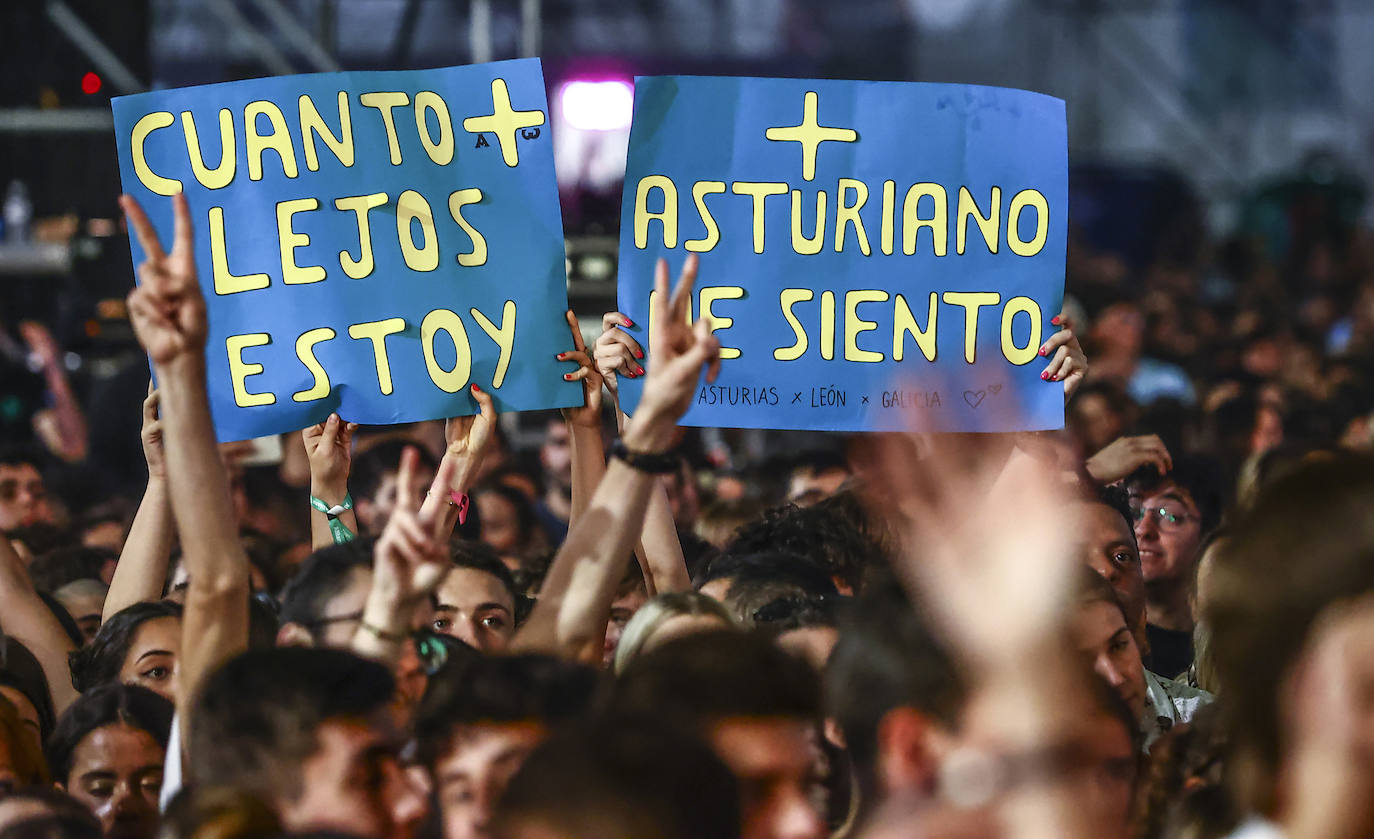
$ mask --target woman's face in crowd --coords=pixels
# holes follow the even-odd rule
[[[180,618],[170,616],[148,620],[142,623],[135,632],[119,676],[121,682],[145,687],[175,702],[175,677],[180,651]]]
[[[1091,665],[1093,669],[1127,704],[1137,719],[1143,716],[1146,696],[1143,666],[1138,648],[1120,610],[1114,604],[1096,600],[1079,608],[1072,625],[1074,641],[1080,653]]]
[[[119,723],[92,730],[74,749],[71,771],[63,781],[66,791],[89,808],[100,820],[106,839],[149,839],[155,834],[158,823],[158,798],[162,781],[164,751],[148,732]]]

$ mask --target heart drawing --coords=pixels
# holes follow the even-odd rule
[[[986,391],[982,390],[974,391],[967,390],[963,392],[963,399],[970,407],[976,409],[986,397]]]
[[[1002,388],[1002,384],[992,384],[987,386],[987,390],[991,395],[995,395],[999,394]]]

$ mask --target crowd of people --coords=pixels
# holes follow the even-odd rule
[[[37,446],[11,448],[0,460],[0,839],[309,836],[424,839],[789,839],[923,837],[934,839],[1334,839],[1374,836],[1370,787],[1374,619],[1374,242],[1358,233],[1294,247],[1284,265],[1245,247],[1147,266],[1142,278],[1109,255],[1071,248],[1066,306],[1042,349],[1044,386],[1064,391],[1066,430],[1040,433],[823,435],[760,459],[757,440],[723,430],[686,433],[676,423],[722,362],[706,321],[687,323],[699,262],[689,256],[675,284],[664,262],[653,279],[665,307],[646,354],[614,311],[589,345],[570,311],[566,378],[582,382],[585,405],[549,415],[536,461],[513,445],[488,393],[472,384],[478,414],[400,427],[360,427],[337,415],[284,440],[280,463],[245,465],[241,447],[217,445],[206,389],[206,321],[185,200],[177,195],[175,240],[162,243],[135,201],[121,204],[145,255],[127,311],[156,379],[142,406],[142,499],[79,503],[46,490],[54,464],[87,458],[82,410],[57,369],[48,377],[51,409],[33,419]],[[630,418],[616,398],[619,378],[643,378],[643,396]]]

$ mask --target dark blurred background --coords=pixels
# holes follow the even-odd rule
[[[147,371],[123,318],[122,299],[132,282],[127,243],[114,211],[119,185],[108,100],[123,93],[268,75],[346,69],[404,69],[533,55],[544,58],[568,239],[570,296],[581,313],[602,312],[613,305],[619,200],[634,74],[674,73],[809,76],[992,84],[1036,90],[1067,100],[1071,167],[1069,293],[1087,317],[1125,299],[1145,318],[1144,353],[1181,364],[1196,385],[1212,375],[1216,358],[1200,360],[1192,329],[1247,330],[1236,352],[1305,312],[1302,339],[1320,354],[1347,346],[1363,322],[1351,314],[1367,287],[1365,261],[1348,259],[1368,219],[1364,192],[1374,154],[1374,2],[1367,0],[156,0],[5,0],[0,6],[0,198],[5,205],[0,245],[0,368],[5,378],[0,426],[18,430],[43,389],[16,326],[33,318],[53,331],[75,389],[91,418],[91,450],[110,447],[111,468],[138,468],[136,399]],[[1177,309],[1196,302],[1211,306],[1209,322]]]

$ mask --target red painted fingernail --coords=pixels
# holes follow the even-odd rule
[[[471,390],[474,392],[481,392],[481,390],[477,384],[473,383],[471,386]]]
[[[1056,374],[1050,377],[1051,382],[1052,381],[1057,381],[1059,380],[1059,376],[1060,375]]]
[[[1041,347],[1038,352],[1039,355],[1043,357],[1047,355],[1047,350],[1043,347]]]
[[[1048,380],[1049,376],[1048,372],[1042,372],[1041,376],[1039,377],[1043,380]]]
[[[640,359],[644,359],[644,354],[642,350],[636,350],[634,354],[636,358]]]
[[[637,376],[642,375],[644,375],[645,371],[642,367],[637,367],[636,370],[636,374]]]
[[[1054,325],[1058,325],[1062,319],[1058,316],[1056,316],[1051,319],[1051,323]]]
[[[625,325],[630,327],[634,327],[634,323],[630,318],[626,317],[625,320]]]
[[[566,353],[559,353],[555,356],[558,360],[562,360],[566,357]]]
[[[570,374],[564,374],[563,378],[568,381],[572,380],[572,375]]]

